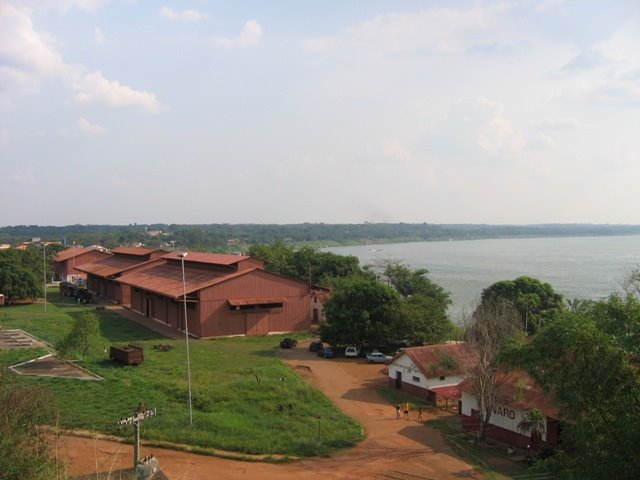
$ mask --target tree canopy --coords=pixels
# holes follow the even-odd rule
[[[565,427],[561,438],[565,449],[574,452],[569,456],[561,455],[550,464],[562,471],[563,478],[598,479],[606,478],[627,479],[640,478],[640,431],[637,427],[640,416],[640,365],[637,349],[640,324],[640,307],[638,299],[630,296],[624,299],[613,295],[609,300],[587,304],[579,310],[568,311],[543,327],[533,340],[522,347],[521,358],[529,373],[552,395],[561,412]]]
[[[561,294],[556,293],[550,284],[544,283],[537,279],[526,276],[522,276],[513,280],[498,281],[482,291],[481,298],[481,304],[509,303],[514,306],[520,315],[522,323],[522,328],[530,334],[535,334],[542,325],[556,317],[564,308],[563,298]]]
[[[43,258],[36,248],[29,248],[25,250],[18,250],[12,249],[0,251],[0,293],[2,293],[8,298],[31,298],[43,295]]]

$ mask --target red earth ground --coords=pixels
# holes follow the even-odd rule
[[[366,429],[366,439],[355,447],[327,458],[313,458],[278,464],[232,460],[158,448],[141,447],[141,457],[153,453],[159,461],[162,472],[171,480],[220,479],[270,479],[279,480],[310,479],[442,479],[483,478],[471,465],[457,458],[447,446],[439,432],[417,421],[415,411],[409,420],[397,419],[394,405],[390,405],[376,393],[376,389],[387,381],[383,365],[367,365],[362,360],[344,359],[326,360],[310,354],[302,343],[297,348],[281,352],[281,357],[306,380],[318,388],[343,411],[359,421]],[[68,473],[76,476],[93,474],[96,479],[96,472],[114,472],[131,467],[133,446],[117,442],[64,435],[58,445],[59,455],[69,461]],[[428,408],[423,415],[424,420],[448,414]],[[109,478],[120,478],[117,472]]]

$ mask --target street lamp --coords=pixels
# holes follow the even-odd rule
[[[187,255],[187,252],[183,252],[178,254],[181,259],[182,274],[183,292],[184,311],[185,333],[186,346],[187,364],[188,395],[189,405],[189,420],[191,426],[192,424],[192,404],[190,372],[189,342],[188,333],[187,301],[186,292],[185,272],[184,263],[184,259]]]
[[[47,311],[47,296],[46,265],[46,243],[43,242],[43,270],[44,292],[44,308],[45,314]]]

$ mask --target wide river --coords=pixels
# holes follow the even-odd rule
[[[565,299],[600,299],[621,290],[621,284],[626,272],[640,264],[640,236],[600,236],[585,237],[505,239],[429,242],[333,247],[325,249],[339,254],[356,256],[362,265],[373,265],[385,260],[396,260],[414,269],[427,268],[430,278],[451,293],[452,303],[449,312],[453,321],[460,322],[463,315],[473,310],[483,289],[500,280],[510,280],[525,275],[550,283],[556,291],[564,295]]]

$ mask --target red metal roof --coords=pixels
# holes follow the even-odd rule
[[[144,256],[149,255],[156,252],[163,252],[164,250],[158,248],[138,247],[118,247],[113,249],[112,248],[112,253],[117,254],[124,254],[129,255]]]
[[[451,386],[433,387],[429,388],[429,390],[434,392],[439,395],[446,396],[444,397],[450,398],[461,399],[461,392],[458,385]]]
[[[62,262],[74,258],[82,257],[81,256],[96,250],[103,252],[107,255],[106,249],[100,248],[102,247],[92,246],[85,248],[81,246],[74,246],[61,251],[54,257],[54,261],[58,262]]]
[[[232,306],[242,306],[255,305],[278,304],[282,304],[286,301],[281,297],[272,297],[270,298],[254,298],[232,299],[228,299],[227,302]]]
[[[408,348],[403,351],[420,370],[426,378],[455,375],[465,373],[475,362],[474,358],[468,350],[464,343],[451,343],[447,344],[442,344]]]
[[[132,268],[145,264],[147,260],[145,260],[118,255],[113,255],[92,263],[83,264],[75,267],[77,270],[105,278],[122,273]]]
[[[214,253],[188,252],[184,259],[185,263],[201,263],[219,265],[230,266],[252,257],[247,256],[233,255]],[[181,252],[173,252],[161,257],[161,258],[181,261],[182,257],[180,256]]]
[[[182,297],[183,293],[182,272],[181,263],[164,259],[160,259],[146,267],[124,275],[118,278],[118,282],[145,290],[171,297],[175,299]],[[228,280],[245,274],[256,269],[250,269],[239,272],[222,271],[194,264],[185,267],[185,275],[186,293],[189,294],[214,284]]]

